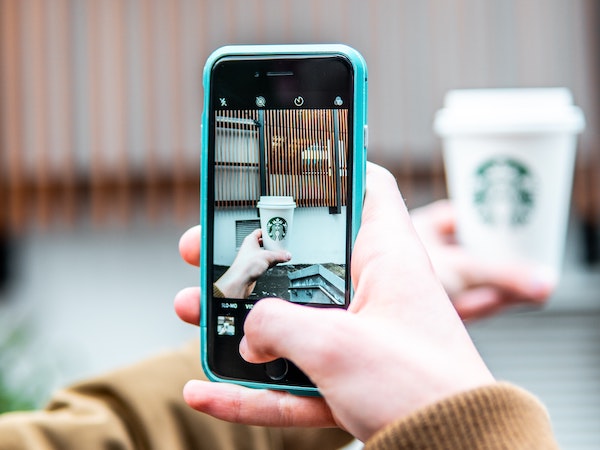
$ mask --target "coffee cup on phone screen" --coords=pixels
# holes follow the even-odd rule
[[[296,204],[293,197],[289,196],[261,196],[257,204],[259,210],[262,234],[263,247],[268,250],[289,250],[293,221],[293,215]]]

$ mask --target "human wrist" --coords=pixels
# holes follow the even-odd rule
[[[224,297],[229,298],[246,298],[249,294],[247,291],[248,287],[251,283],[245,279],[243,280],[234,277],[227,273],[226,273],[213,284],[224,294]]]

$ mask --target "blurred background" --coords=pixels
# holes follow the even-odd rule
[[[178,321],[172,309],[172,297],[182,287],[197,284],[197,271],[180,261],[176,243],[184,230],[198,222],[199,150],[203,63],[213,48],[230,43],[283,43],[342,42],[355,47],[365,56],[369,67],[369,158],[393,170],[410,208],[446,196],[440,142],[432,132],[432,121],[446,91],[453,88],[566,86],[586,115],[587,128],[580,137],[565,268],[560,287],[544,310],[510,313],[468,326],[479,348],[498,378],[518,383],[538,394],[549,408],[561,446],[571,449],[600,448],[600,281],[598,264],[600,211],[599,87],[600,83],[600,4],[594,0],[385,0],[378,1],[344,0],[101,0],[1,0],[0,5],[0,410],[39,406],[57,386],[138,360],[161,349],[177,346],[197,334],[195,329]]]

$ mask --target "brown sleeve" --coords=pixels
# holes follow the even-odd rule
[[[225,296],[222,291],[218,288],[216,284],[213,284],[213,297],[216,298],[225,298]]]
[[[176,450],[229,449],[334,449],[348,442],[352,438],[339,430],[274,429],[239,425],[223,422],[193,410],[182,399],[182,388],[189,379],[204,377],[199,364],[199,346],[197,342],[181,349],[167,352],[137,364],[73,386],[57,393],[44,411],[0,415],[0,450],[67,450],[76,449],[97,450],[111,448],[123,450],[136,449]]]
[[[547,412],[540,402],[528,392],[507,383],[501,383],[463,393],[430,406],[390,425],[379,432],[366,443],[365,450],[419,449],[423,450],[486,449],[490,450],[501,449],[558,449]]]

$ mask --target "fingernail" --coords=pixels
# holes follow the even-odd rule
[[[239,347],[239,352],[242,357],[248,352],[248,346],[245,335],[243,336],[240,342]]]
[[[190,380],[184,385],[183,391],[183,395],[187,398],[193,396],[197,388],[201,387],[201,382],[197,380]]]
[[[530,284],[530,291],[533,296],[545,298],[550,295],[557,285],[558,279],[558,275],[555,270],[548,267],[540,267],[535,272]]]
[[[293,259],[292,258],[292,257],[291,253],[287,252],[286,253],[286,258],[289,260]]]

